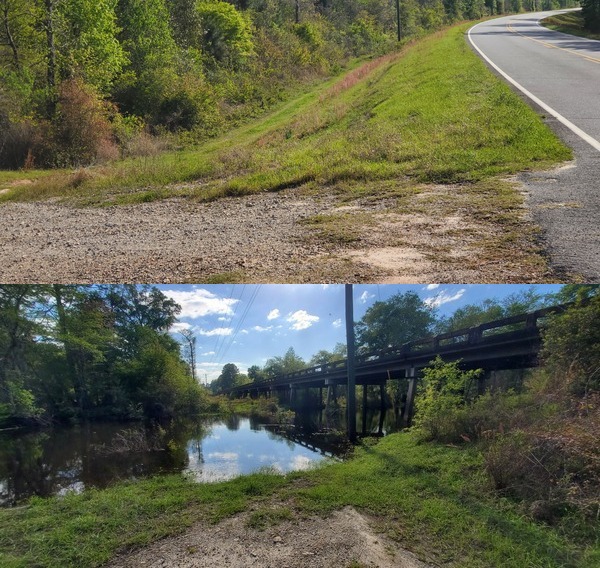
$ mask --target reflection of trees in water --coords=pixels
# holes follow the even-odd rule
[[[32,495],[48,496],[64,490],[85,487],[104,487],[118,480],[145,476],[160,472],[175,472],[184,470],[189,464],[188,446],[190,445],[199,462],[203,462],[202,441],[211,431],[205,420],[178,420],[167,423],[152,422],[145,424],[129,423],[125,426],[112,423],[90,423],[71,428],[56,428],[42,432],[25,433],[19,432],[3,433],[0,437],[0,505],[13,505]]]
[[[239,430],[240,426],[240,418],[238,415],[232,414],[227,416],[225,420],[225,424],[228,430],[232,431],[236,431]]]

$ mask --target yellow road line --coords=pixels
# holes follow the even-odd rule
[[[541,44],[546,47],[563,51],[567,52],[585,59],[595,63],[600,63],[600,59],[589,56],[573,50],[557,46],[551,43],[528,36],[514,29],[509,21],[506,25],[509,31],[530,40]]]

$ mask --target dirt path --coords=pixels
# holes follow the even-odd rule
[[[115,282],[342,282],[539,282],[553,278],[535,242],[535,230],[523,211],[488,211],[480,195],[474,197],[468,188],[445,186],[421,187],[409,201],[402,197],[357,199],[344,204],[336,194],[316,195],[300,189],[201,203],[179,198],[136,205],[100,208],[79,208],[48,202],[0,204],[0,281],[7,283],[65,282],[86,283]]]
[[[327,518],[312,517],[300,520],[288,521],[269,527],[262,531],[248,527],[246,514],[236,516],[213,526],[198,524],[180,536],[163,539],[141,550],[120,556],[105,568],[124,568],[176,566],[182,568],[228,567],[233,568],[304,568],[308,565],[312,568],[347,568],[351,566],[386,568],[427,568],[427,564],[422,563],[413,555],[380,535],[374,533],[366,518],[349,506]]]

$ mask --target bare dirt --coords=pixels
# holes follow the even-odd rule
[[[242,514],[226,520],[217,525],[197,524],[183,534],[158,541],[143,549],[120,556],[105,568],[119,568],[176,566],[180,568],[228,567],[233,568],[253,567],[258,568],[332,568],[366,567],[389,568],[427,568],[426,564],[385,537],[374,532],[367,518],[348,506],[326,518],[312,517],[284,522],[261,531],[247,525],[248,514]]]
[[[511,212],[511,228],[518,238],[506,240],[507,227],[498,221],[498,216],[475,210],[468,204],[473,197],[459,188],[434,186],[422,188],[409,205],[399,198],[354,200],[350,206],[334,195],[321,195],[297,189],[203,203],[184,199],[171,199],[134,205],[98,208],[76,207],[54,202],[8,203],[0,205],[0,281],[5,283],[198,282],[378,282],[419,283],[446,282],[540,282],[552,277],[546,262],[534,242],[532,225],[523,212]],[[306,223],[312,218],[325,215],[334,218],[334,226]],[[352,239],[340,238],[336,231],[352,232]]]

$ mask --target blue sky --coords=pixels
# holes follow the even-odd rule
[[[235,363],[244,374],[248,367],[255,364],[262,367],[268,358],[284,354],[292,346],[298,355],[307,360],[320,349],[332,349],[337,342],[345,342],[344,311],[344,285],[310,285],[306,284],[238,285],[223,284],[219,285],[159,285],[160,290],[183,306],[179,321],[171,331],[180,340],[178,330],[184,328],[191,329],[197,337],[197,375],[201,382],[209,382],[218,377],[225,363]],[[399,292],[414,291],[426,302],[436,306],[439,315],[450,315],[457,309],[468,304],[478,303],[487,298],[502,298],[532,288],[543,294],[557,292],[561,285],[452,285],[355,285],[353,290],[354,298],[354,317],[357,322],[375,301],[384,300]]]

